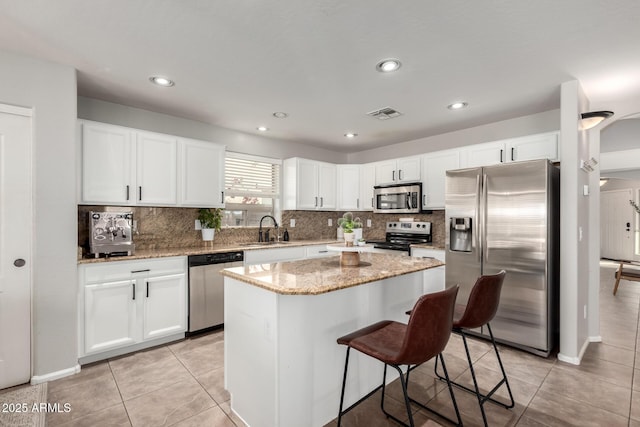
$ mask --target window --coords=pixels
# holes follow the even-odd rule
[[[225,207],[223,225],[230,226],[258,226],[260,219],[265,215],[272,215],[279,220],[280,212],[279,194],[280,190],[280,160],[227,152],[225,163]]]

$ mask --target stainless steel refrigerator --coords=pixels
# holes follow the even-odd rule
[[[559,169],[546,160],[537,160],[477,168],[448,171],[446,178],[446,210],[445,214],[446,236],[446,286],[460,284],[458,303],[465,303],[476,280],[480,275],[496,273],[503,269],[507,272],[503,285],[498,312],[490,324],[496,340],[541,355],[547,355],[552,351],[557,339],[558,313],[559,254]],[[473,331],[484,336],[486,329]]]

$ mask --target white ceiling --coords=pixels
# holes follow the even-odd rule
[[[353,152],[558,108],[561,82],[578,79],[591,103],[591,109],[612,109],[618,117],[640,111],[640,0],[484,0],[409,0],[395,1],[363,0],[187,0],[0,0],[0,48],[69,65],[78,70],[78,94],[187,118],[249,133],[258,133],[256,126],[263,125],[270,129],[265,136],[320,146],[343,152]],[[402,68],[392,75],[375,72],[376,62],[389,56],[402,60]],[[401,111],[404,116],[381,122],[364,114],[387,105]],[[160,74],[176,80],[174,88],[160,88],[149,83],[148,76]],[[447,110],[446,105],[461,100],[468,102],[470,107],[457,111]],[[288,119],[276,119],[271,115],[278,110],[289,113]],[[360,134],[354,141],[342,137],[348,130]]]

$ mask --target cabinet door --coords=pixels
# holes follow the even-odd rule
[[[543,159],[548,159],[554,161],[559,160],[558,133],[553,133],[541,134],[510,140],[507,145],[507,152],[510,161],[521,161]]]
[[[445,191],[446,171],[460,168],[460,154],[459,150],[446,150],[448,151],[437,152],[428,154],[423,157],[423,184],[422,188],[423,192],[422,199],[422,203],[423,209],[444,209],[445,205]]]
[[[486,166],[507,162],[506,147],[504,141],[494,142],[475,145],[466,148],[467,154],[467,167],[471,167]]]
[[[364,164],[360,166],[360,185],[359,206],[358,210],[365,211],[372,211],[374,207],[374,201],[373,188],[375,184],[375,164]]]
[[[375,163],[375,185],[387,184],[396,183],[398,178],[396,174],[396,160],[388,160],[390,161],[379,162]]]
[[[414,157],[403,158],[397,160],[397,168],[396,177],[398,182],[416,182],[421,180],[421,156],[416,156]]]
[[[166,276],[152,277],[138,280],[143,292],[142,298],[143,302],[143,341],[186,331],[186,286],[184,273]]]
[[[130,280],[91,284],[84,287],[84,350],[86,354],[100,352],[133,344],[137,342],[136,331],[136,291],[134,282]]]
[[[137,161],[136,168],[136,203],[140,205],[148,204],[157,205],[175,205],[177,201],[177,139],[169,136],[148,133],[138,132],[136,144]]]
[[[359,210],[361,205],[360,196],[360,169],[359,165],[337,165],[337,189],[338,199],[337,208],[340,210]]]
[[[319,201],[318,210],[335,210],[337,205],[337,199],[336,195],[337,191],[337,183],[336,179],[337,175],[336,169],[336,165],[327,163],[318,163],[318,189]]]
[[[224,207],[224,184],[225,162],[225,146],[217,144],[191,140],[181,140],[181,195],[180,202],[182,206],[203,207]]]
[[[130,130],[122,127],[82,122],[82,203],[128,205],[133,203],[135,199],[133,184],[132,159],[134,154],[132,140],[132,134]]]
[[[319,207],[318,182],[318,166],[316,162],[304,159],[298,159],[296,175],[297,177],[297,209],[306,210],[314,210]]]

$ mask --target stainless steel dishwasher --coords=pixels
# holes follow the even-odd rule
[[[222,325],[224,321],[224,278],[219,273],[221,269],[243,265],[243,251],[188,256],[189,272],[189,321],[188,332],[190,333],[217,326]]]

